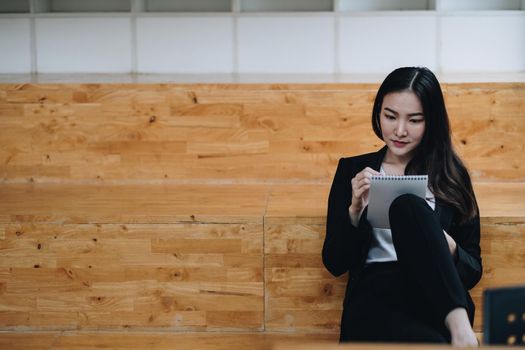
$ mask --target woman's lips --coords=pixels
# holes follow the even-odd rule
[[[409,142],[404,142],[400,141],[392,140],[393,143],[396,147],[401,148],[405,147],[408,143]]]

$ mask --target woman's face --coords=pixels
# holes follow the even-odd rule
[[[407,162],[412,158],[423,137],[425,130],[425,118],[420,100],[414,92],[410,91],[388,93],[384,97],[380,113],[380,125],[383,138],[391,154],[400,160]]]

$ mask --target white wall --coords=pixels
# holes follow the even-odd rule
[[[474,17],[469,17],[464,15],[446,16],[442,18],[441,35],[443,46],[441,52],[441,60],[443,69],[450,72],[479,71],[525,71],[525,17],[521,15],[489,16],[481,14]]]
[[[525,71],[525,11],[443,11],[373,11],[369,12],[258,13],[176,14],[62,14],[15,16],[0,15],[0,73],[122,73],[126,72],[151,73],[384,73],[399,65],[425,65],[439,72],[494,72]]]
[[[425,66],[433,70],[439,70],[439,64],[437,54],[438,31],[437,16],[432,14],[416,15],[402,14],[394,16],[385,16],[377,15],[344,17],[340,19],[339,34],[339,52],[341,72],[346,73],[363,73],[388,72],[399,66]]]
[[[237,36],[238,52],[238,73],[334,73],[335,43],[335,35],[334,18],[326,16],[276,16],[272,17],[264,16],[251,17],[238,18],[238,32]]]
[[[83,72],[100,73],[109,73],[113,72],[122,73],[131,71],[131,21],[127,18],[38,18],[35,23],[36,33],[36,52],[37,72],[42,73],[62,72],[67,73]]]
[[[0,21],[0,72],[15,73],[26,73],[31,71],[31,40],[30,19],[25,19],[9,18],[5,19],[1,18]]]
[[[179,17],[171,18],[155,17],[137,18],[137,71],[152,73],[175,72],[193,72],[197,73],[218,72],[231,72],[233,68],[234,46],[234,28],[232,19],[225,16],[218,16],[214,17]]]

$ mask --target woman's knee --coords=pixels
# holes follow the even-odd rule
[[[389,217],[391,218],[394,216],[399,216],[403,217],[407,210],[412,211],[416,207],[427,203],[424,199],[413,194],[404,194],[397,197],[391,204],[389,210]]]
[[[390,206],[389,211],[389,219],[393,240],[396,247],[400,244],[399,240],[408,240],[409,244],[413,244],[412,235],[421,236],[421,231],[425,227],[421,227],[422,221],[425,222],[431,217],[427,217],[429,213],[428,208],[433,213],[431,209],[428,205],[425,200],[413,194],[404,194],[397,197]]]

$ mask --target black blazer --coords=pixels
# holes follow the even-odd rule
[[[387,146],[376,152],[348,158],[340,158],[329,195],[326,230],[326,234],[323,247],[322,256],[325,267],[336,277],[349,271],[349,280],[346,292],[345,306],[351,289],[352,281],[356,279],[364,268],[372,237],[372,228],[366,217],[366,208],[361,217],[358,227],[354,227],[351,223],[348,210],[351,203],[352,195],[351,179],[367,166],[379,171],[386,152]],[[459,224],[459,215],[456,209],[445,204],[436,199],[435,213],[439,216],[441,227],[457,242],[457,255],[455,259],[457,271],[466,291],[475,286],[481,278],[482,272],[482,267],[480,251],[480,223],[479,216],[463,224]],[[473,304],[469,295],[469,303],[473,310]]]

